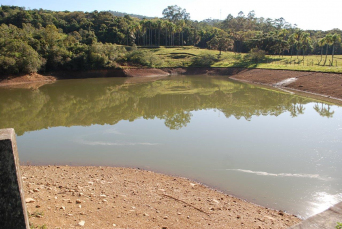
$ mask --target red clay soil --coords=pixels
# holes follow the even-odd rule
[[[44,76],[37,73],[32,73],[30,74],[15,76],[0,77],[0,86],[4,86],[13,85],[30,83],[45,82],[52,82],[56,81],[56,78],[52,76]]]

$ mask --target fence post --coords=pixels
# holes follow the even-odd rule
[[[0,222],[1,228],[16,229],[29,229],[29,225],[27,212],[25,202],[22,181],[19,164],[19,160],[17,147],[15,134],[14,129],[1,129],[0,132]]]

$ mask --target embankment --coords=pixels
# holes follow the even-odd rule
[[[55,72],[45,75],[33,74],[16,77],[4,77],[0,78],[0,86],[11,86],[32,83],[44,83],[37,86],[39,86],[60,79],[73,79],[94,78],[117,77],[162,77],[176,75],[217,75],[226,76],[232,79],[247,82],[265,85],[297,91],[307,93],[316,96],[321,96],[335,100],[340,104],[342,101],[342,74],[315,72],[309,72],[282,70],[258,69],[232,68],[162,68],[158,69],[144,68],[131,68],[129,69],[116,69],[102,70],[80,71],[65,71]]]

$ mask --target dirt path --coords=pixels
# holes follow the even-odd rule
[[[257,228],[286,228],[299,222],[301,220],[283,212],[264,208],[224,194],[187,179],[169,176],[142,170],[126,168],[100,167],[38,166],[21,166],[26,198],[33,198],[27,205],[30,217],[30,222],[37,226],[45,225],[49,228],[156,228]]]

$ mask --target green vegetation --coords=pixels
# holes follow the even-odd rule
[[[256,17],[254,11],[249,12],[246,17],[241,11],[236,18],[229,14],[223,21],[207,19],[201,22],[190,20],[190,14],[178,6],[169,6],[163,10],[164,18],[150,18],[132,17],[128,15],[118,16],[118,12],[109,11],[77,12],[71,12],[67,11],[59,12],[40,9],[27,10],[21,7],[2,5],[0,9],[0,75],[65,70],[82,70],[112,68],[119,68],[127,66],[165,67],[194,66],[267,68],[332,72],[342,72],[341,53],[342,55],[341,37],[342,31],[338,29],[327,31],[304,31],[288,23],[282,18],[273,20],[268,18]],[[205,53],[202,49],[208,49]]]
[[[337,221],[336,229],[342,229],[342,223],[338,222]]]
[[[47,227],[44,223],[44,225],[37,225],[30,223],[30,229],[47,229]]]

